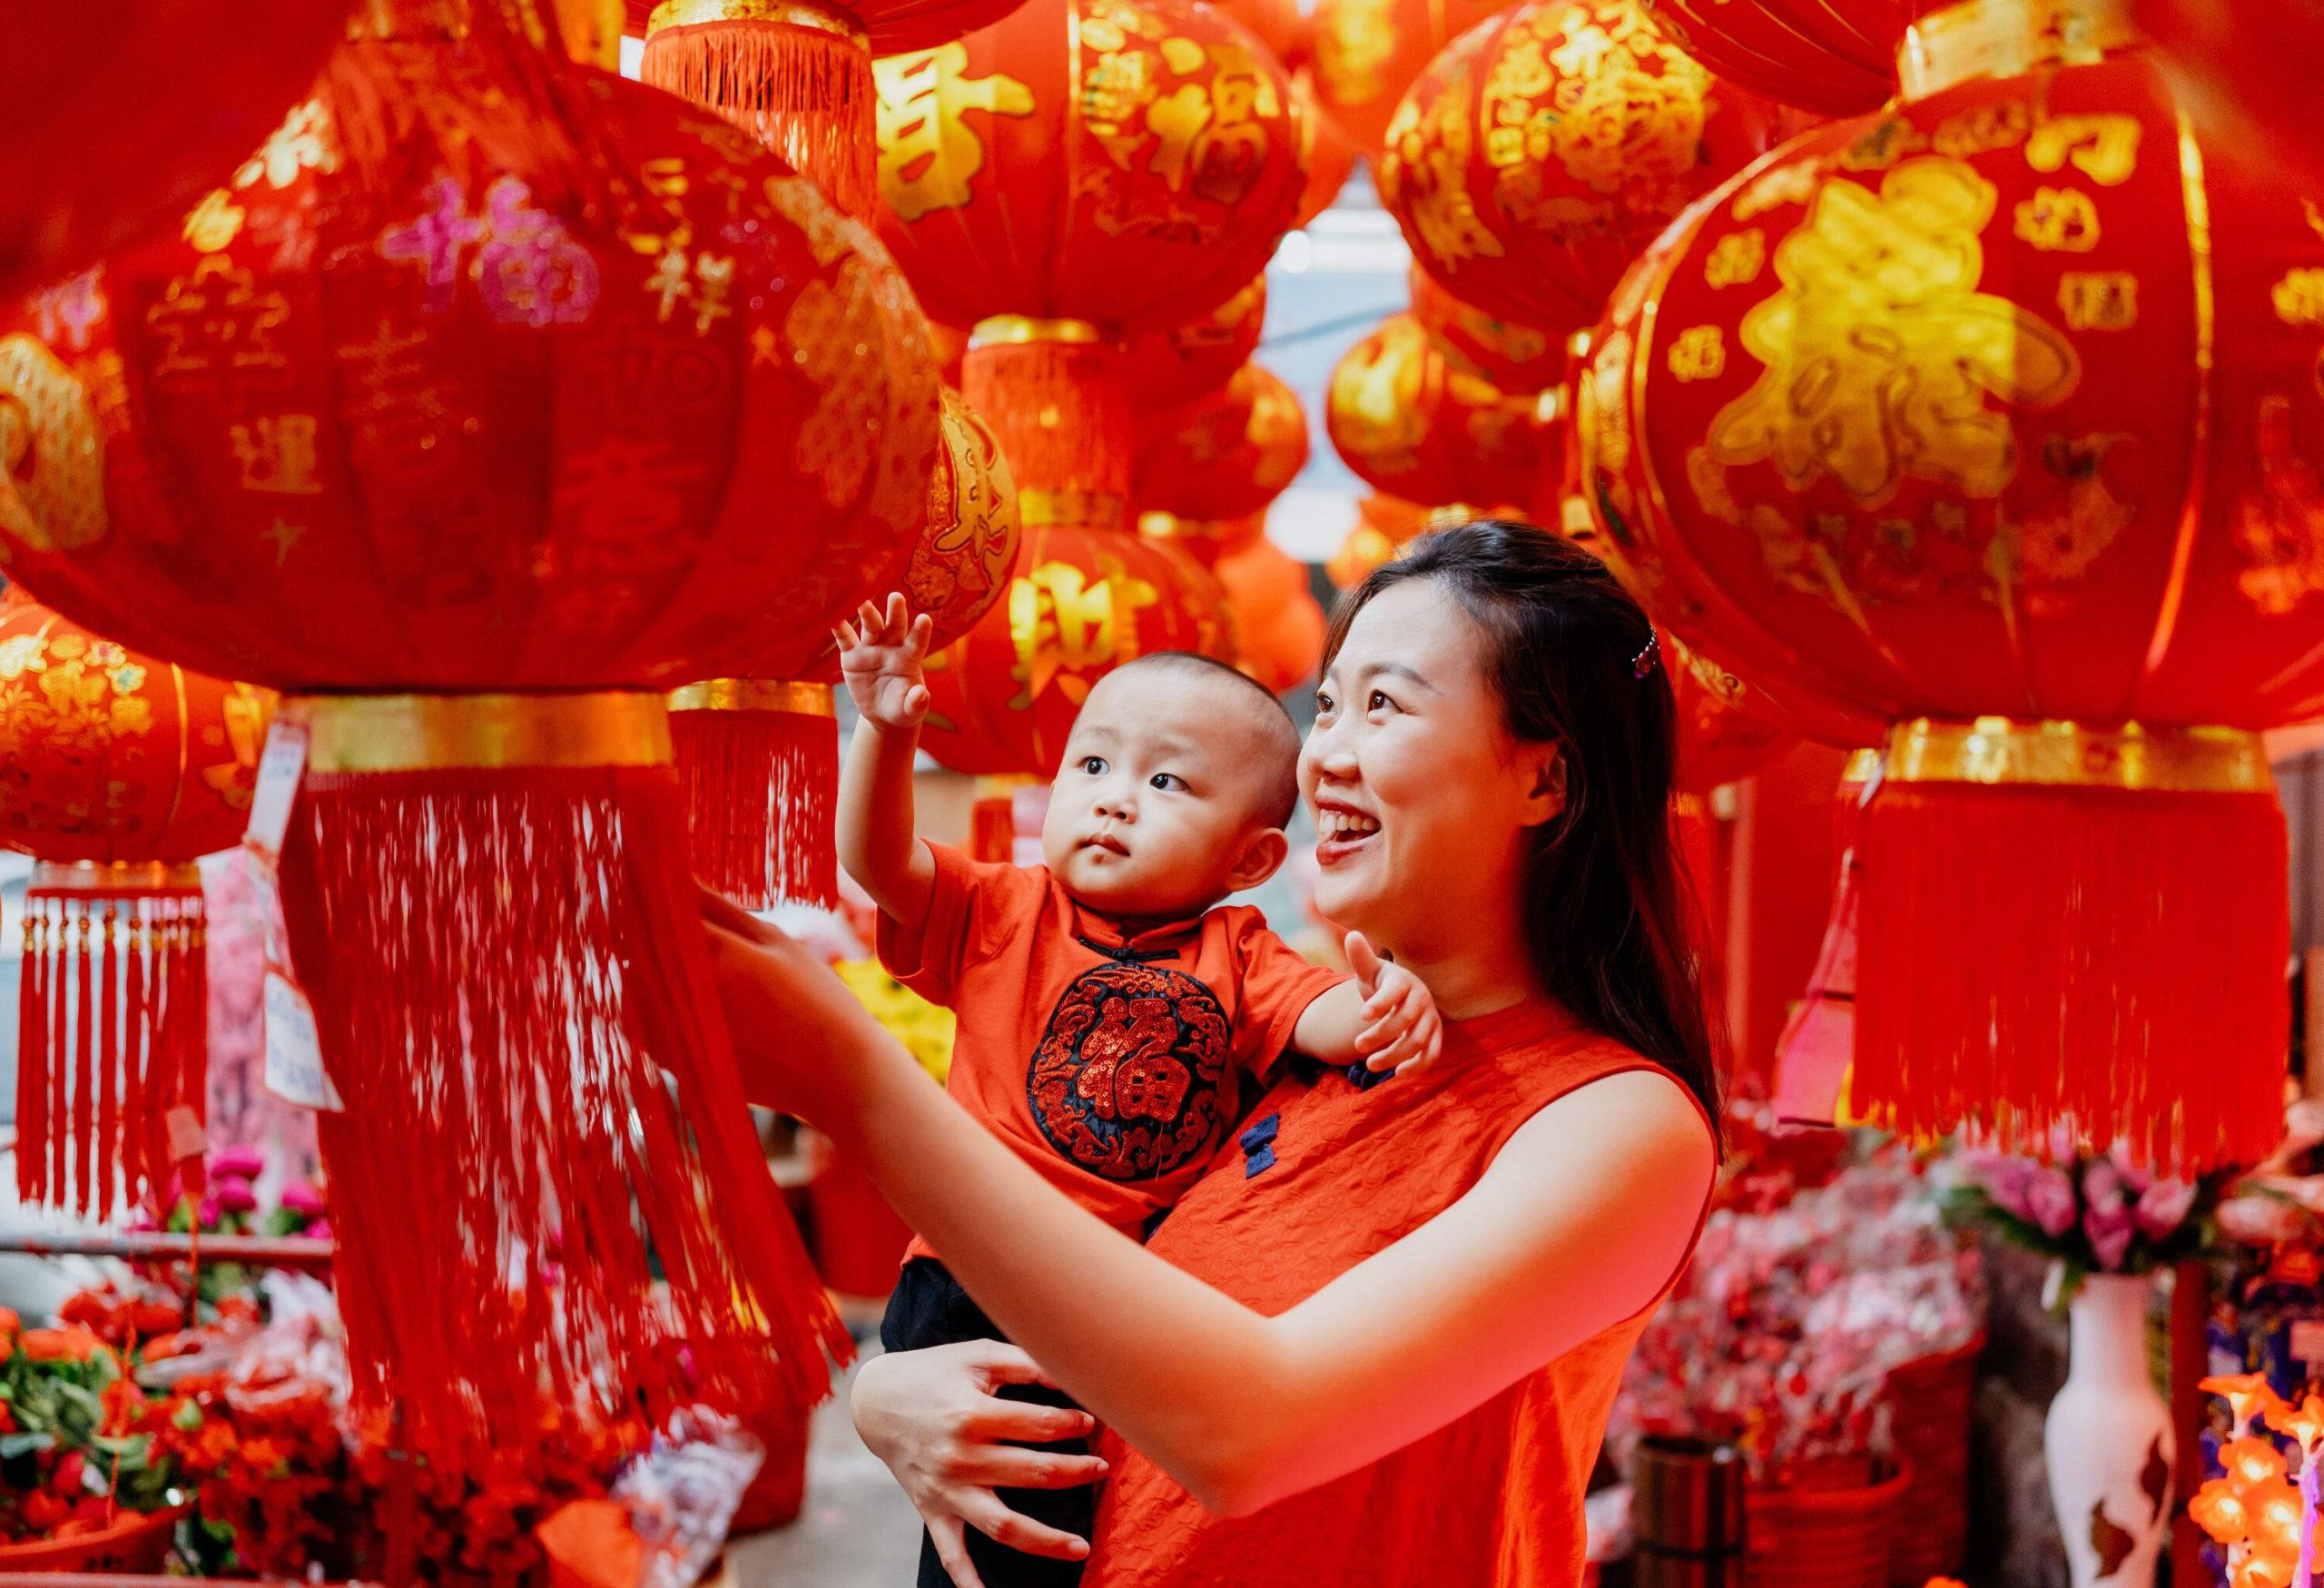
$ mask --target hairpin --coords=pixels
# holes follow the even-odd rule
[[[1649,639],[1644,646],[1632,659],[1633,677],[1641,681],[1654,670],[1659,661],[1659,632],[1650,629]]]

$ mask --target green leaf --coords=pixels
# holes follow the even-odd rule
[[[0,1460],[12,1460],[26,1454],[48,1450],[54,1447],[56,1442],[53,1435],[44,1432],[19,1432],[0,1436]]]
[[[181,1403],[172,1417],[172,1425],[182,1432],[191,1433],[198,1430],[203,1424],[203,1415],[198,1404],[189,1399]]]

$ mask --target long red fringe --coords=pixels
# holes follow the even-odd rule
[[[1130,412],[1115,349],[1108,343],[1036,340],[971,346],[962,360],[962,394],[970,409],[985,420],[999,441],[1024,504],[1030,493],[1081,494],[1123,503],[1128,497],[1133,453]]]
[[[2177,794],[1889,782],[1874,795],[1865,820],[1853,1103],[1859,1111],[1919,1136],[1973,1120],[2008,1144],[2043,1151],[2055,1127],[2099,1148],[2122,1139],[2142,1160],[2181,1172],[2260,1159],[2279,1141],[2289,1036],[2287,842],[2281,812],[2271,794]]]
[[[19,1001],[16,1189],[24,1200],[64,1206],[102,1219],[159,1194],[172,1169],[170,1113],[183,1107],[198,1119],[207,1113],[207,940],[202,900],[199,891],[157,890],[116,893],[36,886],[28,891]]]
[[[869,46],[822,29],[766,19],[740,19],[660,28],[647,35],[641,69],[643,82],[705,106],[752,134],[812,182],[844,213],[860,220],[869,217],[876,192],[875,93]]]
[[[694,873],[705,884],[754,911],[788,902],[835,909],[838,900],[835,817],[841,746],[834,716],[765,710],[675,709],[669,714],[672,737],[693,839]]]
[[[344,1110],[319,1117],[340,1251],[337,1273],[357,1397],[369,1411],[399,1405],[409,1446],[438,1463],[473,1469],[487,1450],[538,1455],[543,1394],[570,1415],[606,1417],[699,1403],[727,1410],[813,1404],[830,1386],[825,1356],[851,1348],[766,1174],[715,996],[687,861],[680,785],[667,767],[310,774],[283,854],[282,896],[294,958]]]

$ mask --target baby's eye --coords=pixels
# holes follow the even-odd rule
[[[1149,779],[1149,785],[1158,790],[1172,791],[1184,791],[1188,787],[1183,779],[1176,774],[1165,773],[1157,773]]]
[[[1329,715],[1334,709],[1334,703],[1330,695],[1319,691],[1315,696],[1316,709],[1319,715]]]
[[[1082,757],[1081,769],[1087,776],[1102,776],[1107,770],[1107,764],[1104,758],[1093,755]]]

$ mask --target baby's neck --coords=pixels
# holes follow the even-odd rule
[[[1090,917],[1118,932],[1126,941],[1148,932],[1197,920],[1224,900],[1216,898],[1189,902],[1185,907],[1152,913],[1129,913],[1083,897],[1068,889],[1068,894],[1086,916]]]

